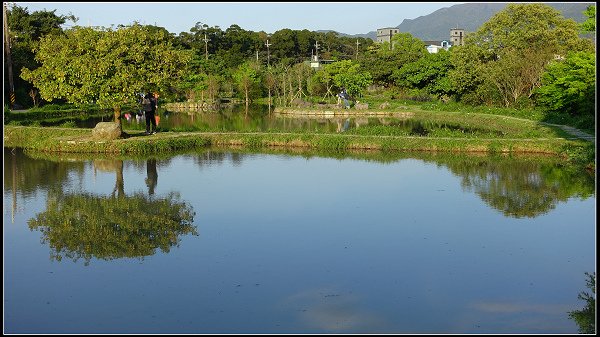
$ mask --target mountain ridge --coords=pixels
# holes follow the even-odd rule
[[[435,11],[429,14],[412,19],[404,19],[396,28],[405,33],[407,32],[417,38],[424,40],[448,40],[450,37],[450,28],[460,28],[464,29],[466,33],[475,32],[494,15],[504,9],[510,3],[464,3],[442,8]],[[579,23],[583,22],[586,18],[583,12],[589,5],[595,5],[595,2],[566,2],[564,3],[543,3],[554,8],[562,13],[565,18],[570,18]],[[376,31],[372,31],[364,34],[346,34],[334,31],[341,36],[370,38],[376,40]],[[329,32],[334,30],[320,30],[316,32]]]

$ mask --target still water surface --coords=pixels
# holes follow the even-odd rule
[[[545,159],[402,155],[396,157],[320,156],[273,153],[246,153],[209,150],[158,158],[124,159],[88,159],[66,155],[52,158],[4,148],[4,330],[13,333],[577,333],[577,325],[568,318],[568,312],[585,306],[576,296],[585,289],[585,272],[595,271],[595,190],[593,176],[565,168]]]
[[[165,132],[173,131],[250,132],[310,132],[319,133],[344,132],[348,131],[353,132],[360,128],[370,127],[393,126],[394,135],[419,136],[427,136],[432,132],[439,129],[454,130],[459,130],[465,133],[480,133],[484,131],[479,129],[445,123],[416,121],[412,119],[386,116],[373,117],[365,116],[354,116],[300,115],[294,116],[269,112],[268,106],[256,104],[246,114],[244,106],[238,105],[213,111],[192,110],[170,111],[159,109],[159,130]],[[74,127],[85,128],[94,128],[98,122],[113,121],[112,113],[84,117],[78,116],[68,116],[48,120],[38,121],[40,126],[64,126],[64,123],[71,123]],[[146,124],[145,116],[133,110],[123,111],[122,118],[122,125],[124,130],[145,130]],[[502,133],[486,130],[484,135],[490,137],[502,136]]]

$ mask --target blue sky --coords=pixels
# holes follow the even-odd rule
[[[285,27],[296,30],[307,29],[311,31],[322,30],[333,30],[348,34],[365,34],[378,28],[398,26],[405,19],[412,19],[429,14],[440,8],[448,7],[460,3],[452,2],[242,2],[15,2],[21,7],[27,7],[30,13],[39,10],[56,10],[56,15],[66,15],[70,13],[79,18],[77,25],[84,26],[90,25],[94,26],[115,27],[120,24],[127,25],[136,21],[142,24],[149,24],[163,27],[172,33],[188,32],[198,22],[214,27],[218,26],[224,30],[235,24],[246,30],[272,33]]]

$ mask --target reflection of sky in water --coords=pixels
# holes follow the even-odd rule
[[[442,166],[410,158],[387,164],[349,159],[308,158],[277,155],[223,155],[207,162],[202,155],[186,155],[158,161],[157,197],[175,191],[194,208],[198,236],[182,236],[179,247],[141,259],[92,260],[89,267],[74,261],[50,262],[48,243],[40,244],[40,232],[28,230],[26,221],[45,209],[45,192],[17,202],[23,209],[15,214],[15,222],[10,224],[12,196],[5,191],[5,324],[7,332],[165,333],[576,333],[576,324],[568,319],[566,312],[583,307],[576,294],[585,289],[584,273],[595,264],[594,199],[559,201],[553,210],[533,218],[507,218],[461,186],[461,179]],[[108,196],[115,187],[116,172],[97,170],[89,163],[81,175],[71,176],[66,192],[84,191]],[[122,167],[125,194],[146,193],[146,160],[126,161]]]

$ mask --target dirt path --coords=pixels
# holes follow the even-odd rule
[[[562,125],[546,123],[541,122],[543,123],[541,124],[557,127],[570,134],[578,138],[590,141],[591,142],[595,142],[595,136],[591,135],[573,127]]]

